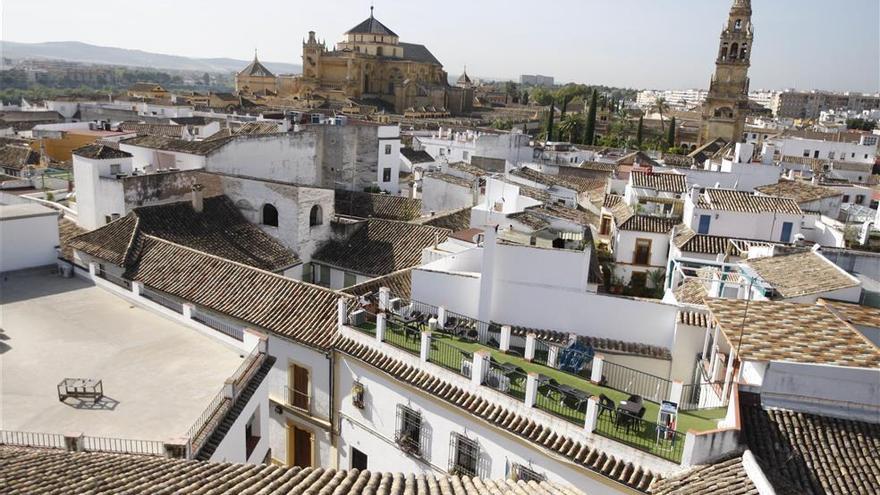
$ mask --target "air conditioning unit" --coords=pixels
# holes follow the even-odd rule
[[[359,309],[350,313],[349,318],[349,324],[354,326],[358,326],[364,324],[366,319],[366,313],[363,309]]]
[[[394,297],[396,298],[391,298],[389,301],[389,309],[393,311],[399,311],[403,304],[400,298]]]

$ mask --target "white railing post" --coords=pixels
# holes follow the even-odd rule
[[[600,410],[599,407],[599,399],[597,396],[593,396],[588,399],[585,417],[585,424],[584,426],[587,434],[590,435],[595,431]]]
[[[182,303],[182,314],[185,319],[190,320],[193,318],[194,310],[195,308],[193,304],[189,303]],[[134,282],[131,286],[134,287]]]
[[[135,297],[141,297],[144,291],[144,287],[143,282],[137,281],[133,281],[131,284],[131,291]]]
[[[431,330],[424,330],[421,332],[420,351],[420,360],[423,362],[427,362],[429,359],[429,354],[431,346],[431,340],[432,334]]]
[[[389,310],[390,298],[390,289],[387,287],[380,287],[379,292],[379,311],[385,311]]]
[[[478,386],[483,384],[485,378],[488,373],[490,352],[486,350],[481,350],[473,353],[473,360],[471,372],[471,379],[473,384]]]
[[[556,368],[558,359],[559,347],[554,345],[548,345],[548,351],[547,366],[552,368]]]
[[[527,361],[531,362],[534,358],[536,334],[529,332],[526,337],[525,349],[525,353],[524,357]]]
[[[675,380],[671,382],[668,400],[677,404],[681,404],[681,401],[683,389],[683,383],[679,380]]]
[[[721,398],[723,404],[727,405],[727,398],[732,378],[733,371],[734,357],[734,353],[732,348],[729,353],[729,356],[725,374],[724,381]]]
[[[526,407],[534,407],[537,395],[537,385],[538,373],[534,372],[529,372],[527,375],[525,393],[524,402]]]
[[[91,279],[93,280],[97,277],[98,265],[96,262],[89,262],[89,274]]]
[[[439,306],[437,312],[437,321],[440,329],[441,328],[445,328],[446,324],[446,308],[442,306]]]
[[[375,337],[378,342],[383,342],[386,326],[386,314],[381,312],[376,315],[376,333]]]
[[[177,459],[188,459],[189,457],[188,447],[190,442],[188,438],[173,438],[163,443],[165,457]]]
[[[508,352],[510,347],[510,341],[512,329],[510,325],[502,325],[500,335],[500,340],[499,347],[502,352]]]
[[[235,399],[235,380],[231,377],[225,380],[224,385],[223,392],[223,396],[231,400]]]
[[[65,446],[68,451],[75,452],[84,452],[84,434],[81,432],[70,432],[63,434]]]
[[[600,384],[602,381],[604,362],[604,356],[600,354],[596,354],[593,359],[591,372],[590,381],[595,384]]]
[[[341,331],[344,325],[348,323],[347,318],[347,307],[346,302],[344,298],[339,298],[337,304],[337,313],[338,327]]]

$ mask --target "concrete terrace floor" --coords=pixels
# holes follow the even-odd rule
[[[0,288],[0,430],[54,433],[82,432],[86,435],[142,440],[166,440],[182,437],[243,360],[238,351],[182,325],[129,303],[120,297],[77,278],[63,279],[53,274],[51,267],[4,274]],[[93,409],[90,400],[80,403],[72,398],[63,403],[58,400],[56,385],[66,377],[102,379],[106,400]]]

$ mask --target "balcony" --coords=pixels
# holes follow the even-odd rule
[[[669,398],[672,383],[662,378],[596,358],[585,359],[578,373],[566,371],[555,365],[561,349],[550,351],[553,344],[536,340],[530,346],[531,361],[513,350],[501,351],[499,343],[503,329],[456,314],[455,324],[424,334],[430,341],[426,360],[470,380],[475,364],[474,355],[483,350],[490,355],[484,369],[483,385],[525,403],[530,379],[534,379],[536,390],[531,406],[576,425],[584,426],[590,397],[599,397],[601,402],[595,433],[674,462],[680,462],[684,440],[684,432],[716,430],[718,420],[724,417],[727,408],[696,409],[701,406],[685,396],[677,415],[677,422],[671,426],[661,426],[654,422],[660,417],[661,402]],[[421,356],[423,332],[440,311],[422,303],[413,302],[397,311],[388,313],[388,318],[365,313],[365,319],[350,327],[376,338],[378,324],[384,327],[384,343],[415,356]],[[630,415],[622,412],[619,406],[631,399],[633,395],[641,396],[644,410]],[[594,367],[598,367],[601,378],[597,383],[590,379]],[[423,317],[412,318],[417,310]]]
[[[306,414],[311,415],[311,396],[307,393],[301,392],[287,386],[283,386],[278,391],[277,395],[278,399],[277,402],[287,407]]]

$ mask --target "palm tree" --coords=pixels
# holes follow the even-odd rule
[[[659,113],[661,122],[661,133],[665,133],[665,129],[664,112],[669,112],[669,106],[667,102],[664,97],[657,97],[653,105],[652,106],[652,110],[655,110]]]
[[[574,137],[577,135],[582,123],[581,115],[568,113],[562,118],[559,125],[559,137],[568,136],[568,142],[573,143],[574,141]]]

